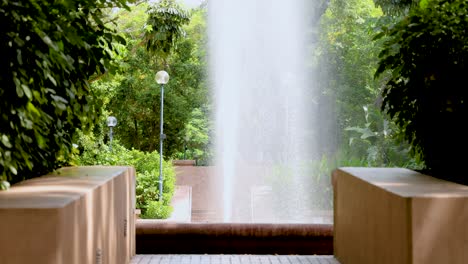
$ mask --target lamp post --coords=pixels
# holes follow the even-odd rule
[[[184,139],[184,154],[183,159],[186,160],[186,158],[187,144],[189,139],[188,136],[185,136]]]
[[[159,184],[159,200],[162,201],[163,187],[163,140],[164,140],[166,136],[163,132],[163,112],[164,88],[164,84],[166,84],[169,80],[169,76],[167,72],[165,71],[158,71],[156,74],[155,79],[157,83],[161,85],[161,98],[160,119],[160,163]]]
[[[117,123],[117,119],[113,116],[109,116],[107,119],[107,126],[108,126],[110,130],[109,129],[110,146],[110,151],[112,151],[112,147],[113,131],[113,127],[115,127]]]

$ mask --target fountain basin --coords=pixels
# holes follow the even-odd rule
[[[137,219],[136,224],[136,254],[274,254],[333,255],[333,226],[328,224],[298,224],[240,223],[187,223],[165,222],[155,220]]]

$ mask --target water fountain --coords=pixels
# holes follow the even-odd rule
[[[194,186],[199,194],[192,202],[192,217],[196,211],[197,219],[192,218],[192,223],[169,223],[146,220],[137,222],[136,231],[139,254],[166,254],[284,254],[333,255],[333,226],[331,222],[332,196],[326,197],[324,190],[331,188],[329,174],[322,176],[326,184],[317,184],[318,179],[314,165],[322,156],[319,145],[327,145],[327,139],[321,136],[323,132],[323,120],[333,120],[322,115],[324,111],[316,92],[314,72],[308,65],[312,57],[308,50],[313,49],[311,32],[312,24],[316,23],[315,10],[308,0],[281,1],[277,0],[215,0],[208,3],[209,21],[209,48],[210,78],[215,103],[216,143],[214,166],[192,168],[188,177],[197,182]],[[316,211],[328,209],[328,215]],[[320,106],[320,119],[317,113]],[[329,206],[323,206],[324,200]]]
[[[313,71],[307,66],[311,61],[310,51],[313,47],[311,32],[314,10],[309,1],[303,0],[286,1],[272,0],[249,0],[229,1],[209,1],[209,39],[210,73],[215,101],[216,140],[215,159],[218,183],[222,192],[221,205],[224,222],[318,222],[325,221],[314,216],[314,212],[324,207],[315,202],[323,199],[316,196],[319,189],[325,188],[314,186],[312,163],[321,157],[316,144],[319,140],[316,128],[318,117],[315,113],[315,92]]]

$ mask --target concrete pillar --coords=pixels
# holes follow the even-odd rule
[[[400,168],[338,168],[333,173],[334,199],[334,255],[341,264],[438,264],[442,263],[459,264],[468,263],[468,186],[453,183],[441,180],[409,170]]]
[[[21,182],[12,186],[10,190],[0,193],[0,246],[2,253],[0,257],[0,263],[19,264],[23,263],[48,264],[59,263],[74,264],[93,263],[100,264],[129,263],[131,258],[135,253],[135,170],[131,167],[109,167],[91,166],[89,167],[69,167],[63,168],[51,174]]]

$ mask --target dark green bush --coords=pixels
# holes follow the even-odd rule
[[[115,140],[112,144],[112,150],[106,145],[99,143],[92,145],[88,144],[82,152],[76,159],[76,165],[122,165],[135,167],[136,173],[136,208],[141,209],[141,218],[156,218],[161,219],[169,217],[172,211],[170,203],[174,193],[175,183],[175,171],[171,162],[167,161],[163,161],[163,189],[162,200],[160,200],[160,194],[158,189],[159,165],[159,154],[155,151],[150,153],[133,149],[129,150],[120,145]]]
[[[98,72],[104,72],[110,64],[113,47],[108,43],[124,41],[104,21],[103,8],[125,7],[126,0],[72,0],[62,1],[32,0],[16,1],[2,0],[0,6],[0,99],[0,163],[0,177],[13,183],[49,172],[65,163],[70,155],[72,148],[72,137],[76,129],[93,122],[95,116],[89,101],[89,86],[87,81],[90,76]]]
[[[383,101],[382,110],[389,114],[401,129],[405,138],[413,147],[414,154],[419,154],[424,162],[426,167],[425,172],[433,176],[461,183],[468,184],[468,178],[461,168],[466,159],[465,151],[468,147],[468,137],[464,126],[468,116],[467,100],[468,84],[468,0],[430,0],[420,7],[412,9],[409,15],[391,28],[379,34],[376,38],[384,36],[388,38],[380,55],[380,62],[376,77],[388,70],[392,73],[391,78],[387,81],[383,91]]]

